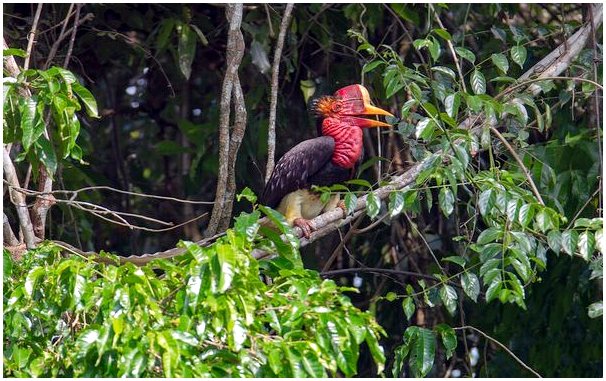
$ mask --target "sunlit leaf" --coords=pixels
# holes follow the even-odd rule
[[[513,61],[517,64],[523,69],[524,64],[526,60],[527,55],[527,51],[525,47],[521,45],[516,45],[518,46],[513,46],[510,50],[510,54]]]
[[[484,75],[477,69],[472,72],[470,80],[472,89],[476,95],[483,94],[486,92],[486,81]]]

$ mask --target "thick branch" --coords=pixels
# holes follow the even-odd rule
[[[244,43],[242,34],[240,28],[242,17],[243,5],[241,4],[229,4],[226,9],[229,22],[228,40],[227,49],[227,67],[222,87],[220,110],[219,141],[219,168],[215,201],[211,217],[205,235],[207,237],[214,235],[218,229],[223,213],[225,203],[227,180],[229,170],[228,166],[229,154],[229,127],[231,108],[231,102],[233,87],[239,66],[244,53]]]
[[[222,231],[228,228],[230,223],[236,189],[235,172],[235,167],[238,151],[243,139],[246,128],[247,114],[243,93],[238,76],[235,77],[233,92],[233,99],[235,114],[235,119],[230,138],[228,158],[228,171],[227,186],[225,198],[225,205],[219,225],[218,230]]]
[[[270,106],[270,110],[268,126],[268,158],[266,167],[265,184],[269,180],[275,164],[275,134],[276,118],[277,98],[278,86],[279,70],[282,52],[287,29],[290,23],[290,18],[294,4],[290,3],[287,5],[281,22],[279,34],[274,53],[271,84]]]
[[[21,228],[26,245],[29,250],[35,247],[35,240],[34,229],[27,208],[24,195],[18,192],[13,189],[9,189],[9,193],[14,204],[15,204]],[[20,186],[14,165],[6,148],[3,148],[3,164],[4,176],[11,186],[17,187]]]

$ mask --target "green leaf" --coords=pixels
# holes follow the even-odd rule
[[[236,198],[239,203],[243,197],[245,199],[252,204],[255,204],[257,200],[257,196],[255,194],[249,187],[245,187],[236,197]]]
[[[522,70],[527,57],[527,51],[525,47],[520,45],[519,45],[511,48],[510,53],[512,60],[519,65]]]
[[[451,69],[447,67],[441,66],[435,66],[431,68],[432,71],[436,71],[442,73],[451,78],[454,80],[456,80],[456,76],[455,72]]]
[[[547,241],[549,246],[554,253],[559,254],[560,252],[562,240],[561,234],[559,230],[553,230],[548,233],[547,237]]]
[[[380,204],[381,204],[380,200],[377,195],[373,192],[372,192],[367,195],[366,200],[366,209],[367,213],[371,219],[373,219],[379,214],[380,210]]]
[[[486,81],[484,75],[477,69],[472,72],[471,77],[471,85],[472,89],[476,95],[485,94],[486,90]]]
[[[427,140],[431,137],[436,126],[435,122],[429,117],[425,117],[417,123],[415,131],[415,135],[416,139],[420,139]]]
[[[432,58],[434,62],[437,62],[441,53],[441,49],[439,43],[435,38],[431,37],[430,38],[431,43],[428,45],[428,49]]]
[[[474,53],[467,49],[462,47],[455,47],[455,50],[458,55],[472,63],[472,64],[475,63],[476,57]]]
[[[171,33],[174,28],[175,24],[175,20],[172,18],[165,18],[160,24],[156,40],[157,51],[160,52],[167,46]]]
[[[409,365],[413,377],[425,377],[429,372],[433,366],[435,355],[435,336],[434,332],[425,328],[411,326],[407,328],[404,335],[404,340],[410,347],[410,353]]]
[[[455,199],[454,195],[450,188],[442,187],[439,193],[439,204],[440,208],[445,216],[448,217],[454,211],[454,207]]]
[[[191,27],[186,24],[180,25],[178,48],[178,57],[179,67],[181,72],[187,80],[189,79],[191,72],[191,68],[193,61],[195,57],[196,49],[196,37],[195,33]]]
[[[496,195],[491,188],[483,191],[480,195],[478,199],[478,206],[481,216],[485,216],[492,211],[495,205],[496,199]]]
[[[312,351],[306,351],[301,358],[302,363],[305,370],[309,376],[315,378],[319,378],[326,377],[326,372],[322,366],[317,355]]]
[[[199,38],[203,46],[207,46],[209,43],[206,37],[202,31],[194,24],[189,24],[190,27],[195,31]]]
[[[451,358],[457,346],[457,341],[456,334],[453,328],[444,323],[440,323],[434,328],[439,335],[441,336],[442,342],[446,350],[446,358],[447,360]]]
[[[593,233],[588,231],[584,231],[579,235],[578,242],[578,249],[582,257],[588,262],[595,249],[595,238]]]
[[[592,303],[592,304],[588,306],[588,316],[593,319],[593,318],[597,318],[603,315],[603,301],[599,301],[599,302]]]
[[[405,199],[404,195],[402,191],[395,191],[390,193],[388,207],[389,212],[391,217],[395,217],[396,215],[400,214],[403,209],[405,205]]]
[[[451,256],[443,258],[442,257],[442,261],[449,262],[451,262],[457,264],[463,268],[464,268],[466,264],[466,260],[463,257],[459,256]]]
[[[495,299],[498,295],[502,288],[502,284],[501,280],[497,278],[491,283],[486,292],[486,302],[488,303]]]
[[[79,83],[75,82],[72,86],[73,90],[80,99],[84,105],[87,113],[90,117],[99,118],[97,106],[97,102],[91,92]]]
[[[415,311],[416,306],[412,297],[405,297],[402,302],[402,304],[403,310],[408,320],[410,320],[412,317]]]
[[[40,160],[44,165],[49,175],[53,176],[57,169],[58,164],[56,154],[51,142],[47,140],[43,135],[36,141],[35,146],[36,154]]]
[[[346,184],[356,185],[361,186],[371,190],[372,186],[367,180],[361,179],[352,179],[344,182]]]
[[[509,67],[509,63],[507,57],[503,54],[501,53],[491,54],[491,59],[495,66],[504,74],[508,73]]]
[[[494,227],[490,227],[481,232],[477,240],[477,244],[479,245],[483,245],[487,243],[493,242],[497,240],[502,238],[503,234],[503,232],[500,228]]]
[[[437,28],[433,30],[433,32],[445,40],[449,41],[452,40],[452,37],[450,33],[444,29],[438,28]]]
[[[534,208],[532,204],[523,204],[520,208],[518,214],[518,220],[522,227],[527,227],[534,215]]]
[[[347,192],[344,198],[344,203],[347,210],[348,215],[354,212],[357,205],[357,197],[354,193],[350,192]]]
[[[9,48],[3,50],[3,57],[14,56],[25,58],[27,55],[26,51],[16,48]]]
[[[440,288],[439,295],[440,293],[440,298],[444,304],[444,305],[451,316],[454,316],[457,306],[457,302],[458,296],[454,288],[448,285],[444,285]]]
[[[362,69],[362,74],[367,73],[372,71],[382,64],[384,64],[384,61],[378,60],[376,61],[368,62],[364,65]]]
[[[417,105],[418,101],[417,100],[413,98],[404,103],[401,110],[401,119],[406,119],[408,116],[410,110],[413,106]]]
[[[371,355],[377,366],[377,373],[379,374],[383,371],[386,359],[383,348],[378,342],[377,338],[370,330],[366,336],[366,343],[370,349]]]
[[[41,135],[42,131],[38,132],[36,128],[37,120],[37,101],[32,97],[28,98],[19,98],[19,110],[21,118],[20,125],[22,132],[22,142],[25,152],[27,152],[35,140]]]
[[[552,221],[552,219],[550,215],[547,211],[546,209],[541,209],[535,218],[536,222],[536,227],[543,233],[545,233],[550,230],[555,228],[555,226]]]
[[[468,296],[475,302],[477,302],[477,299],[480,293],[480,285],[478,277],[474,273],[466,272],[461,275],[461,284],[463,289],[467,296]]]
[[[562,251],[569,255],[573,255],[577,247],[578,237],[578,233],[573,230],[567,230],[562,233],[561,237]]]
[[[480,97],[478,96],[474,96],[464,93],[465,95],[465,100],[470,109],[474,112],[480,112],[484,103]]]
[[[457,116],[461,101],[461,97],[459,93],[457,92],[447,96],[444,100],[445,109],[447,114],[452,118],[456,118]]]

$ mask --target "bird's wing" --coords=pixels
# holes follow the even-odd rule
[[[266,185],[260,200],[261,203],[273,208],[277,207],[282,198],[293,191],[311,186],[310,178],[329,162],[333,154],[335,143],[332,137],[324,136],[303,141],[294,147],[281,157],[275,167],[269,180]]]

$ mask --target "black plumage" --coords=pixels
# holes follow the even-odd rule
[[[331,160],[334,151],[335,143],[334,138],[327,136],[323,136],[303,141],[287,152],[277,163],[260,199],[261,203],[275,209],[286,195],[297,190],[309,188],[313,185],[320,186],[327,186],[348,180],[353,177],[355,169],[346,169],[333,164]]]

